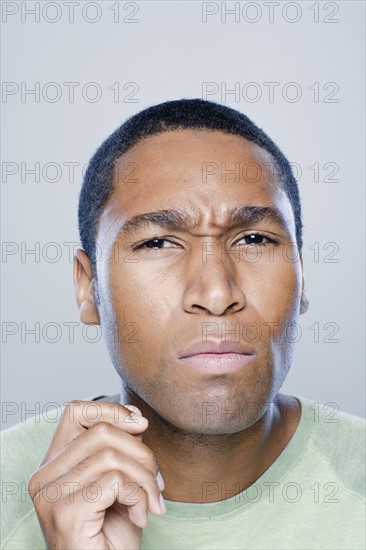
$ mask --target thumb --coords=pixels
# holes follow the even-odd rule
[[[128,404],[123,406],[128,409],[133,413],[130,416],[130,421],[132,422],[136,422],[136,418],[134,418],[136,414],[142,416],[143,416],[141,410],[137,407],[133,405]],[[135,437],[141,441],[143,440],[141,432],[140,434],[133,435]]]

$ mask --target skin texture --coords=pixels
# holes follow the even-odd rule
[[[141,440],[153,450],[165,483],[164,498],[185,502],[212,502],[226,498],[220,490],[206,494],[207,483],[215,483],[232,496],[255,482],[282,452],[296,429],[301,412],[297,399],[279,393],[292,362],[296,337],[291,328],[308,306],[304,288],[303,268],[301,254],[293,261],[290,251],[296,251],[295,222],[290,202],[265,164],[273,162],[269,154],[241,137],[216,131],[180,130],[147,137],[122,156],[117,163],[115,190],[104,210],[98,226],[98,245],[100,252],[97,265],[99,304],[95,300],[95,284],[91,263],[84,250],[78,249],[74,261],[74,280],[80,319],[85,324],[101,324],[110,357],[122,381],[122,402],[137,406],[150,423]],[[208,324],[213,333],[209,337],[218,341],[233,338],[251,346],[256,356],[245,368],[235,372],[211,373],[197,371],[184,365],[178,360],[179,352],[193,342],[202,341]],[[188,231],[146,226],[126,235],[121,231],[125,222],[135,215],[170,208],[185,209],[196,224]],[[224,210],[243,205],[274,207],[280,211],[287,223],[286,229],[269,220],[245,226],[224,225]],[[240,170],[240,177],[224,172],[234,167],[237,162],[242,168],[253,162],[261,168],[261,177],[254,182],[245,170]],[[134,244],[158,237],[168,239],[163,248],[132,250]],[[255,247],[244,240],[254,231],[276,240],[276,245],[265,240]],[[216,163],[217,172],[203,178],[204,162]],[[259,336],[254,342],[248,327],[255,327]],[[217,252],[204,257],[206,247]],[[260,248],[260,260],[253,261]],[[131,165],[136,173],[129,177]]]

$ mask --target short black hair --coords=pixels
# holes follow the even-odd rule
[[[296,231],[296,241],[300,254],[302,249],[302,229],[301,206],[298,187],[289,162],[281,151],[262,129],[257,126],[244,114],[226,106],[202,99],[182,99],[165,102],[149,107],[130,117],[103,142],[92,157],[88,165],[80,192],[78,210],[78,220],[81,245],[91,260],[95,281],[97,280],[96,241],[98,223],[102,212],[113,191],[115,167],[116,160],[134,145],[144,138],[167,131],[186,129],[220,131],[224,133],[238,135],[257,145],[272,155],[279,176],[280,184],[287,195],[293,209]]]

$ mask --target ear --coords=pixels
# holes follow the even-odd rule
[[[95,290],[94,285],[95,281],[93,275],[92,264],[87,254],[81,249],[77,249],[74,258],[73,271],[73,275],[76,297],[77,306],[79,313],[79,317],[82,323],[89,325],[90,324],[100,324],[99,312],[95,303]]]
[[[302,274],[302,290],[300,302],[300,309],[299,314],[303,314],[307,312],[309,306],[309,302],[304,289],[305,284],[304,281],[304,277]],[[303,262],[302,255],[300,255],[300,260],[302,271],[303,274]]]

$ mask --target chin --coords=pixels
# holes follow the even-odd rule
[[[262,416],[264,411],[260,411],[262,412],[254,418],[245,417],[238,411],[235,413],[222,418],[220,414],[206,417],[201,415],[200,418],[189,416],[185,417],[181,416],[178,418],[170,417],[169,420],[159,415],[162,423],[169,427],[170,431],[181,434],[206,436],[211,435],[216,435],[233,434],[244,430],[250,427],[258,421]]]
[[[201,433],[207,435],[217,435],[232,434],[236,433],[241,432],[253,425],[256,421],[251,422],[243,423],[234,422],[236,423],[230,423],[222,424],[224,423],[217,424],[213,424],[209,426],[203,425],[199,427],[197,433]]]

